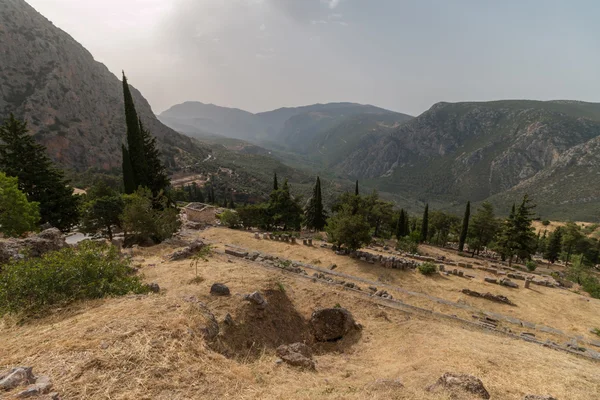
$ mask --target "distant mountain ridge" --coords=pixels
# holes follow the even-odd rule
[[[174,106],[159,115],[159,119],[172,128],[193,136],[202,136],[209,133],[245,140],[257,143],[269,143],[291,148],[308,147],[323,133],[350,117],[358,115],[395,116],[396,120],[404,122],[411,119],[411,116],[386,110],[375,106],[352,103],[337,103],[319,104],[297,107],[287,107],[255,114],[239,109],[223,107],[197,102],[186,102]]]
[[[69,35],[55,26],[23,0],[1,0],[0,5],[0,53],[2,57],[0,64],[0,119],[11,113],[27,121],[31,132],[39,142],[46,146],[51,157],[62,165],[83,172],[89,168],[108,169],[121,167],[121,148],[125,135],[125,122],[121,81],[102,64],[96,61],[90,53]],[[136,108],[145,125],[157,138],[168,167],[172,169],[188,164],[193,158],[206,156],[208,150],[192,139],[178,133],[162,124],[156,117],[140,92],[132,88]]]

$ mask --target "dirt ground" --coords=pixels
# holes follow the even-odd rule
[[[354,293],[280,271],[264,268],[252,262],[215,253],[205,262],[198,264],[199,283],[192,283],[197,271],[188,261],[164,262],[163,256],[175,250],[167,244],[136,251],[135,263],[140,264],[145,281],[158,283],[162,289],[159,294],[108,299],[84,303],[50,313],[46,317],[19,322],[5,318],[0,325],[0,368],[21,365],[34,366],[34,372],[51,376],[57,391],[68,399],[450,399],[449,395],[428,393],[424,388],[433,383],[445,372],[467,373],[479,377],[494,399],[521,399],[527,394],[550,394],[559,399],[580,400],[594,399],[600,391],[600,363],[591,360],[432,316],[417,315],[377,305]],[[315,355],[316,371],[300,371],[284,364],[278,366],[273,349],[267,346],[257,353],[254,343],[248,343],[248,354],[253,351],[255,356],[247,358],[239,347],[237,357],[227,357],[209,348],[202,337],[196,334],[198,321],[195,309],[186,299],[192,296],[205,303],[221,322],[228,312],[236,319],[246,305],[241,295],[255,291],[282,291],[294,312],[308,320],[313,309],[338,305],[348,309],[363,327],[359,341],[340,344],[338,350]],[[335,261],[339,270],[375,279],[390,280],[397,285],[489,309],[500,307],[502,312],[512,312],[581,333],[595,324],[600,327],[598,302],[566,291],[537,287],[530,292],[520,289],[515,291],[455,277],[440,279],[425,278],[414,272],[393,271],[334,255],[330,250],[256,240],[249,233],[215,228],[196,234],[213,242],[217,250],[228,244],[236,244],[283,257],[314,263],[317,259],[324,268]],[[503,306],[463,297],[457,290],[464,287],[508,294],[518,306],[508,310]],[[223,282],[232,290],[229,297],[210,297],[209,289],[213,282]],[[295,322],[290,322],[285,334],[296,328]],[[404,387],[399,387],[391,381],[400,381]]]

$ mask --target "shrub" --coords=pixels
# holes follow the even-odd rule
[[[39,203],[28,201],[26,195],[18,189],[18,179],[13,177],[9,177],[0,171],[0,232],[7,236],[19,236],[26,232],[35,230],[40,219],[39,207]]]
[[[542,223],[543,226],[547,226],[550,225],[550,221],[548,220],[543,220]]]
[[[600,336],[600,330],[599,328],[595,328],[591,330],[591,333],[596,334],[594,335]]]
[[[418,271],[422,274],[427,276],[435,274],[437,271],[437,266],[433,263],[429,262],[425,262],[417,267]]]
[[[116,248],[107,244],[85,241],[76,248],[67,248],[46,254],[40,258],[32,258],[4,265],[0,277],[0,314],[23,312],[35,312],[52,305],[64,305],[78,300],[102,298],[106,296],[123,295],[130,293],[144,293],[148,291],[137,276],[132,276],[129,262],[121,258]]]
[[[239,227],[240,223],[240,219],[238,214],[235,211],[227,210],[222,213],[221,213],[219,218],[220,218],[221,223],[225,226],[233,229]]]
[[[412,254],[417,254],[418,252],[418,243],[414,241],[407,237],[402,237],[404,238],[399,239],[397,243],[396,249],[399,250]]]
[[[313,235],[313,240],[316,240],[323,241],[324,239],[323,235],[319,232]]]
[[[528,260],[526,263],[526,267],[528,271],[532,272],[536,270],[537,268],[537,264],[536,262],[532,260]]]

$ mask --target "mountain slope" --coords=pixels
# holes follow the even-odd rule
[[[318,104],[307,106],[291,108],[282,108],[272,111],[254,114],[242,110],[217,106],[198,102],[186,102],[174,106],[159,115],[159,119],[172,128],[195,137],[202,137],[207,133],[211,133],[273,146],[280,148],[293,149],[300,152],[313,151],[311,147],[314,142],[320,140],[327,131],[334,128],[348,118],[358,115],[380,116],[385,119],[393,115],[396,122],[403,122],[413,118],[407,115],[393,112],[373,106],[350,103],[340,103]]]
[[[91,167],[107,169],[121,166],[121,145],[125,136],[125,124],[121,82],[103,64],[96,62],[91,54],[70,36],[55,26],[23,0],[1,0],[0,5],[0,53],[2,57],[0,64],[0,118],[12,113],[28,121],[31,132],[39,142],[47,146],[50,156],[64,166],[82,171]],[[205,156],[208,150],[198,145],[195,141],[168,128],[156,119],[149,104],[138,91],[132,88],[136,108],[146,127],[158,138],[158,142],[170,168],[189,163],[191,159]]]
[[[352,177],[372,179],[382,190],[407,193],[424,200],[435,199],[449,202],[480,201],[492,197],[512,202],[515,198],[507,195],[516,191],[526,191],[541,198],[547,212],[556,212],[562,204],[599,203],[600,196],[591,194],[600,192],[600,180],[597,174],[600,164],[595,152],[600,131],[600,104],[564,101],[548,102],[520,101],[499,101],[486,103],[438,103],[425,113],[401,126],[390,135],[379,137],[365,137],[348,156],[335,165],[336,169]],[[581,180],[567,179],[577,169]],[[561,191],[549,190],[559,180]],[[577,189],[584,182],[588,182],[584,191]],[[586,161],[584,166],[577,164]]]

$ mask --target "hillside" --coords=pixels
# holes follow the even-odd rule
[[[484,103],[438,103],[421,115],[397,128],[392,134],[379,137],[365,137],[348,156],[333,166],[347,176],[371,180],[382,190],[407,193],[411,196],[426,201],[437,200],[448,204],[491,199],[505,212],[512,202],[526,192],[533,195],[545,217],[555,216],[584,219],[597,219],[600,189],[598,147],[600,132],[600,104],[562,101],[546,102],[524,101],[500,101]]]
[[[552,396],[557,399],[587,400],[600,391],[598,338],[589,331],[600,324],[600,302],[571,290],[540,286],[514,289],[484,282],[483,265],[471,269],[452,267],[477,277],[470,279],[453,275],[426,277],[412,270],[387,269],[380,265],[338,255],[328,249],[257,239],[249,232],[212,228],[201,232],[189,231],[181,235],[188,241],[199,239],[212,242],[214,253],[195,270],[190,260],[168,261],[168,256],[187,243],[179,240],[153,247],[127,250],[147,282],[155,282],[161,287],[158,294],[125,296],[77,303],[19,323],[6,319],[0,326],[0,340],[5,346],[0,355],[0,367],[32,366],[35,373],[49,376],[56,392],[66,399],[220,399],[225,398],[270,399],[414,399],[435,400],[484,398],[514,400],[551,398],[526,395]],[[320,343],[312,341],[308,323],[314,310],[342,306],[351,312],[360,329],[336,341]],[[447,372],[474,375],[490,394],[486,397],[426,389]],[[278,346],[305,340],[312,348],[315,370],[304,370],[282,362],[275,353]],[[235,245],[279,259],[246,259],[224,254],[227,245]],[[512,306],[462,294],[463,288],[505,295],[517,305]],[[263,308],[242,299],[244,295],[258,290],[268,302]],[[221,282],[230,289],[230,296],[210,295],[212,283]],[[301,263],[309,276],[289,271],[288,259]],[[393,300],[370,294],[370,284],[391,293]],[[339,283],[341,279],[362,289],[352,289]],[[316,278],[314,267],[326,271]],[[451,260],[462,261],[452,254],[443,252]],[[326,269],[333,262],[338,266],[334,272]],[[424,253],[435,250],[424,246]]]
[[[359,116],[372,119],[378,118],[385,121],[398,124],[411,119],[408,115],[393,112],[373,106],[350,103],[340,103],[318,104],[308,106],[289,108],[282,108],[272,111],[254,114],[242,110],[217,106],[198,102],[187,102],[174,106],[159,115],[159,119],[172,128],[195,137],[201,137],[209,133],[235,138],[275,147],[279,149],[290,149],[303,153],[312,152],[315,143],[326,140],[327,132],[343,123],[348,119]]]
[[[46,146],[51,157],[64,166],[79,171],[84,171],[91,167],[105,170],[121,167],[121,145],[125,136],[125,124],[121,81],[102,64],[95,61],[92,55],[73,38],[53,24],[22,0],[3,0],[0,4],[0,53],[2,57],[0,64],[0,118],[4,118],[10,113],[27,120],[31,132],[39,142]],[[170,129],[157,120],[150,107],[139,91],[131,88],[138,112],[147,128],[156,136],[168,166],[172,169],[187,164],[197,157],[206,157],[208,151],[193,140]]]

